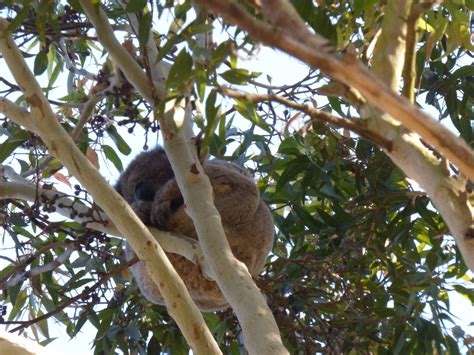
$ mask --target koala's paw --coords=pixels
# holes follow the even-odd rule
[[[150,218],[151,225],[157,227],[158,229],[165,230],[166,224],[171,214],[171,205],[169,200],[161,200],[157,199],[159,200],[155,200],[151,209]]]
[[[156,226],[158,229],[167,230],[166,226],[167,226],[170,216],[174,214],[184,203],[183,198],[181,194],[177,184],[175,180],[171,180],[164,185],[156,194],[153,203],[150,216],[152,225]]]

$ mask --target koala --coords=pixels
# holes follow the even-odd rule
[[[220,160],[205,160],[202,166],[210,180],[213,189],[215,205],[221,216],[223,227],[231,248],[236,258],[245,263],[251,275],[255,276],[260,272],[272,247],[274,238],[274,224],[269,210],[260,198],[258,190],[249,172],[238,165]],[[136,157],[118,179],[116,189],[132,207],[145,224],[162,230],[177,233],[197,240],[197,235],[192,221],[185,211],[185,205],[170,164],[163,149],[159,147],[150,151],[142,153]],[[228,303],[215,282],[204,277],[198,265],[177,254],[167,253],[168,257],[187,287],[198,308],[203,311],[217,311],[227,309]],[[164,300],[158,288],[151,279],[143,262],[132,265],[132,273],[142,294],[152,303],[164,305]],[[136,255],[127,245],[126,254],[128,261]]]

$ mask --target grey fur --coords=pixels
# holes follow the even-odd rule
[[[274,228],[271,214],[260,198],[258,190],[250,174],[243,168],[231,163],[219,160],[210,160],[203,163],[203,167],[211,182],[214,193],[214,202],[220,214],[224,229],[233,253],[238,259],[246,264],[252,276],[257,275],[263,267],[267,256],[273,244]],[[151,151],[142,153],[134,160],[120,177],[116,186],[117,191],[125,198],[145,224],[197,239],[196,233],[191,219],[186,214],[182,197],[165,153],[161,147]],[[167,253],[170,260],[185,283],[192,297],[202,311],[216,311],[226,309],[228,304],[216,283],[205,278],[197,265],[178,255]],[[157,304],[165,304],[158,288],[151,279],[143,263],[140,262],[132,267],[132,273],[143,295],[151,302]],[[128,246],[126,252],[128,260],[135,255]]]

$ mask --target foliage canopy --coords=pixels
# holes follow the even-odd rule
[[[190,1],[121,2],[109,1],[102,4],[123,45],[140,59],[152,25],[160,59],[171,63],[166,83],[169,98],[179,96],[191,87],[196,126],[202,149],[213,156],[234,161],[253,169],[263,198],[272,209],[277,234],[273,251],[257,283],[266,296],[290,353],[342,352],[347,353],[460,353],[462,345],[473,341],[457,325],[450,312],[449,293],[458,293],[474,302],[472,280],[442,218],[423,191],[397,167],[371,137],[352,134],[347,130],[311,119],[299,109],[275,101],[228,97],[223,87],[232,87],[248,92],[277,95],[296,104],[311,104],[324,112],[352,119],[359,117],[356,104],[337,93],[336,84],[311,67],[301,80],[274,86],[270,77],[247,69],[246,60],[257,54],[260,46],[237,27],[227,25],[218,18],[211,24],[206,16],[197,16]],[[71,338],[88,322],[98,329],[94,342],[95,353],[133,352],[154,353],[171,348],[174,353],[186,353],[188,346],[164,307],[152,305],[142,298],[126,271],[122,239],[84,228],[80,223],[55,216],[55,208],[13,199],[1,200],[4,248],[2,252],[0,282],[2,287],[0,324],[11,324],[8,329],[27,330],[46,343],[52,339],[48,329],[53,318],[63,324]],[[155,144],[160,128],[153,109],[125,79],[110,87],[114,67],[78,2],[0,1],[1,15],[9,20],[11,33],[41,84],[64,129],[74,133],[90,97],[97,95],[95,110],[76,137],[76,142],[87,158],[107,175],[117,175],[124,167],[124,157],[137,153],[130,142],[138,138],[143,149]],[[417,21],[416,72],[416,102],[454,130],[473,148],[474,142],[473,126],[474,72],[469,22],[474,2],[450,0],[425,9]],[[373,45],[385,16],[385,1],[322,1],[296,0],[291,3],[316,33],[327,38],[337,50],[357,53],[357,57],[370,67]],[[97,209],[87,192],[72,178],[57,159],[51,159],[40,138],[3,115],[0,136],[0,161],[43,188],[58,189]],[[240,328],[231,310],[204,316],[224,352],[239,353]],[[1,95],[22,105],[25,101],[19,86],[6,75],[0,78]],[[201,47],[195,36],[213,30],[215,44],[210,48]],[[244,5],[256,18],[261,15],[254,2],[245,0]],[[129,30],[130,14],[138,16],[139,31]],[[58,266],[40,268],[60,259]]]

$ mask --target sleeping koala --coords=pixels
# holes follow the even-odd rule
[[[250,174],[243,168],[231,163],[219,160],[212,160],[203,162],[203,167],[211,182],[214,194],[214,203],[220,214],[224,230],[235,257],[246,264],[251,276],[257,275],[263,267],[267,256],[273,245],[274,229],[271,214],[260,198],[258,190]],[[132,207],[144,223],[162,230],[173,232],[197,239],[197,235],[192,221],[186,213],[183,198],[180,192],[170,164],[163,149],[159,147],[148,152],[141,153],[128,167],[119,178],[116,189]],[[226,309],[229,305],[215,282],[207,279],[202,275],[199,266],[176,254],[168,253],[169,259],[183,280],[199,309],[203,311],[216,311]],[[142,261],[132,267],[132,273],[143,295],[151,302],[157,304],[165,304],[158,288],[151,279]],[[128,260],[136,256],[127,245],[126,253]]]

